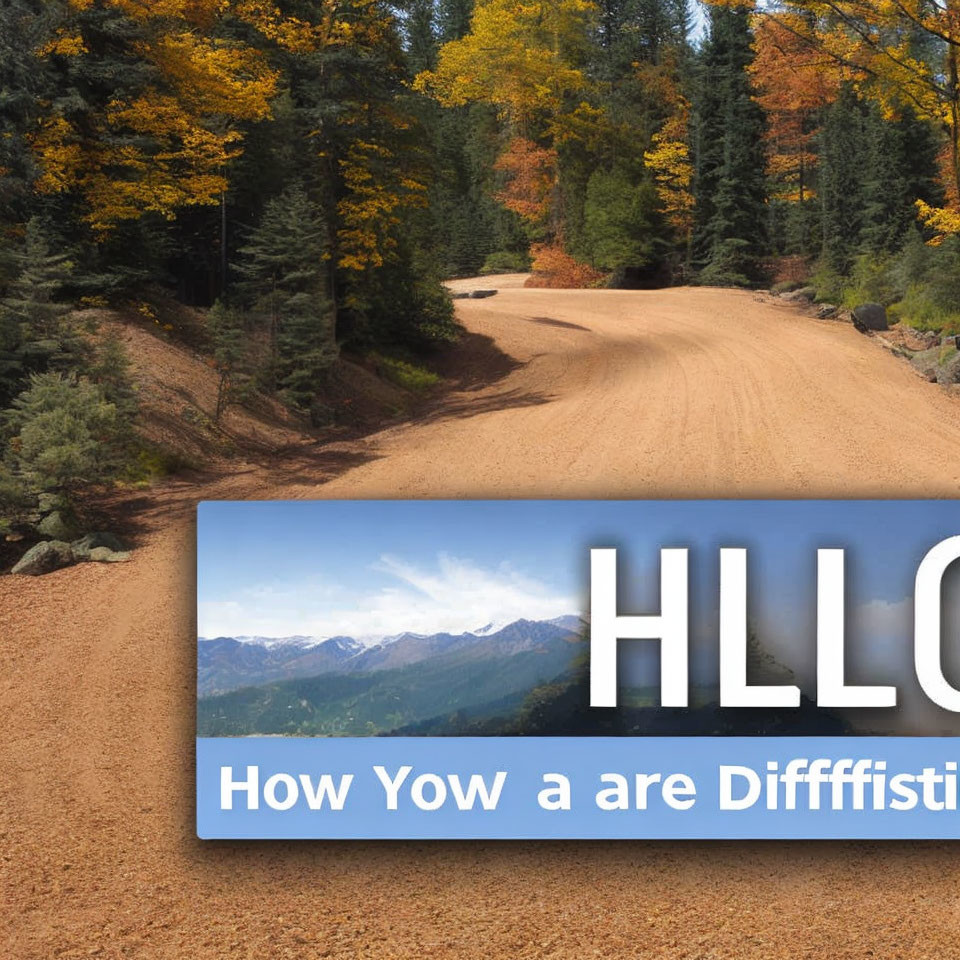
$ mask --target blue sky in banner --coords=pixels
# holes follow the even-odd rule
[[[707,683],[715,676],[719,546],[743,546],[749,549],[749,615],[768,648],[808,683],[814,672],[816,548],[846,547],[848,651],[852,680],[900,682],[912,669],[912,587],[917,564],[934,542],[960,532],[960,504],[944,501],[298,501],[290,502],[206,502],[199,507],[198,581],[198,632],[200,636],[349,636],[368,641],[403,632],[462,632],[521,618],[540,619],[588,612],[590,546],[619,547],[621,613],[656,612],[660,547],[689,546],[693,681]],[[634,682],[648,681],[656,672],[655,645],[647,645],[633,672]],[[946,630],[957,620],[947,603]]]

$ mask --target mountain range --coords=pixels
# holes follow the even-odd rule
[[[428,635],[406,632],[368,644],[347,636],[320,638],[301,636],[278,638],[238,636],[198,639],[198,696],[205,697],[274,681],[311,677],[329,673],[355,674],[398,669],[444,654],[459,652],[469,659],[505,658],[559,639],[575,639],[582,634],[586,624],[578,617],[570,615],[544,621],[518,620],[503,626],[488,624],[474,631],[457,634],[441,633]]]
[[[443,633],[428,635],[406,633],[366,647],[348,636],[314,640],[303,638],[219,638],[198,640],[198,733],[202,736],[284,735],[316,736],[385,734],[444,715],[485,716],[516,711],[532,690],[568,673],[586,654],[584,623],[574,616],[550,621],[518,620],[492,632]]]

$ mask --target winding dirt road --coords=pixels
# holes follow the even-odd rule
[[[355,844],[200,843],[193,836],[194,613],[192,508],[198,497],[635,496],[956,496],[960,486],[960,404],[850,326],[812,320],[746,293],[698,289],[640,292],[526,290],[498,277],[499,296],[458,304],[470,335],[461,351],[456,389],[417,421],[269,465],[250,465],[201,489],[182,482],[158,489],[138,505],[139,547],[129,565],[83,565],[40,578],[0,578],[0,956],[21,959],[54,957],[239,958],[323,957],[610,958],[948,958],[960,956],[960,860],[951,844],[651,844],[647,843]]]

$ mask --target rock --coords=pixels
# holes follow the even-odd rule
[[[788,302],[803,302],[810,303],[816,298],[816,288],[807,286],[781,295],[782,299]]]
[[[96,559],[102,559],[102,557],[92,557],[93,552],[97,550],[106,550],[111,553],[125,553],[127,549],[120,539],[108,532],[94,532],[74,541],[69,545],[76,560],[80,561]]]
[[[834,317],[837,313],[837,306],[829,303],[823,303],[817,308],[816,315],[818,319],[826,319]]]
[[[127,562],[130,558],[130,551],[114,551],[106,547],[94,547],[89,553],[87,560],[94,562]]]
[[[45,574],[69,565],[75,561],[70,545],[63,541],[51,540],[41,542],[30,548],[13,568],[12,573],[17,574],[35,576]]]
[[[929,349],[917,352],[910,356],[910,363],[923,375],[925,379],[931,382],[936,382],[939,365],[940,347],[935,347]]]
[[[43,517],[36,526],[37,532],[42,536],[57,541],[68,541],[75,537],[78,531],[66,512],[61,510],[56,510]]]
[[[954,353],[946,362],[939,366],[936,372],[936,381],[940,384],[944,386],[960,383],[960,353]]]
[[[38,511],[42,516],[57,511],[66,514],[70,513],[70,507],[68,501],[60,494],[48,492],[39,493],[38,500]]]
[[[498,291],[496,290],[477,289],[470,292],[470,299],[476,299],[487,298],[496,295]]]
[[[470,292],[460,291],[455,292],[451,292],[450,295],[451,299],[455,300],[462,299],[469,299],[471,296]]]
[[[888,330],[886,308],[876,303],[865,303],[855,308],[853,312],[854,322],[858,329],[862,330],[877,331]]]

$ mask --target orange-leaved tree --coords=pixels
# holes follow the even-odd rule
[[[960,233],[960,19],[959,0],[776,0],[756,5],[755,18],[773,22],[796,38],[796,50],[805,48],[822,61],[824,69],[842,69],[861,95],[877,101],[886,116],[894,117],[907,107],[920,119],[935,125],[943,132],[948,146],[944,178],[948,204],[938,209],[918,201],[919,214],[926,223],[942,233]],[[754,8],[753,0],[709,0],[720,5]]]
[[[492,104],[509,135],[508,143],[496,165],[507,181],[497,199],[529,222],[543,226],[554,239],[562,236],[562,214],[559,208],[557,148],[567,140],[587,138],[602,120],[602,112],[590,102],[591,85],[583,70],[589,27],[596,10],[588,0],[480,0],[474,10],[469,33],[440,47],[435,70],[423,72],[414,80],[414,88],[435,97],[443,106],[454,107],[475,103]]]
[[[821,109],[836,98],[843,72],[837,62],[811,46],[805,38],[805,24],[798,15],[785,13],[780,20],[765,18],[756,23],[755,36],[756,57],[751,67],[757,89],[757,100],[766,112],[767,171],[774,184],[773,195],[786,202],[802,204],[814,196],[812,184],[817,157],[814,141],[818,133],[817,116]]]

